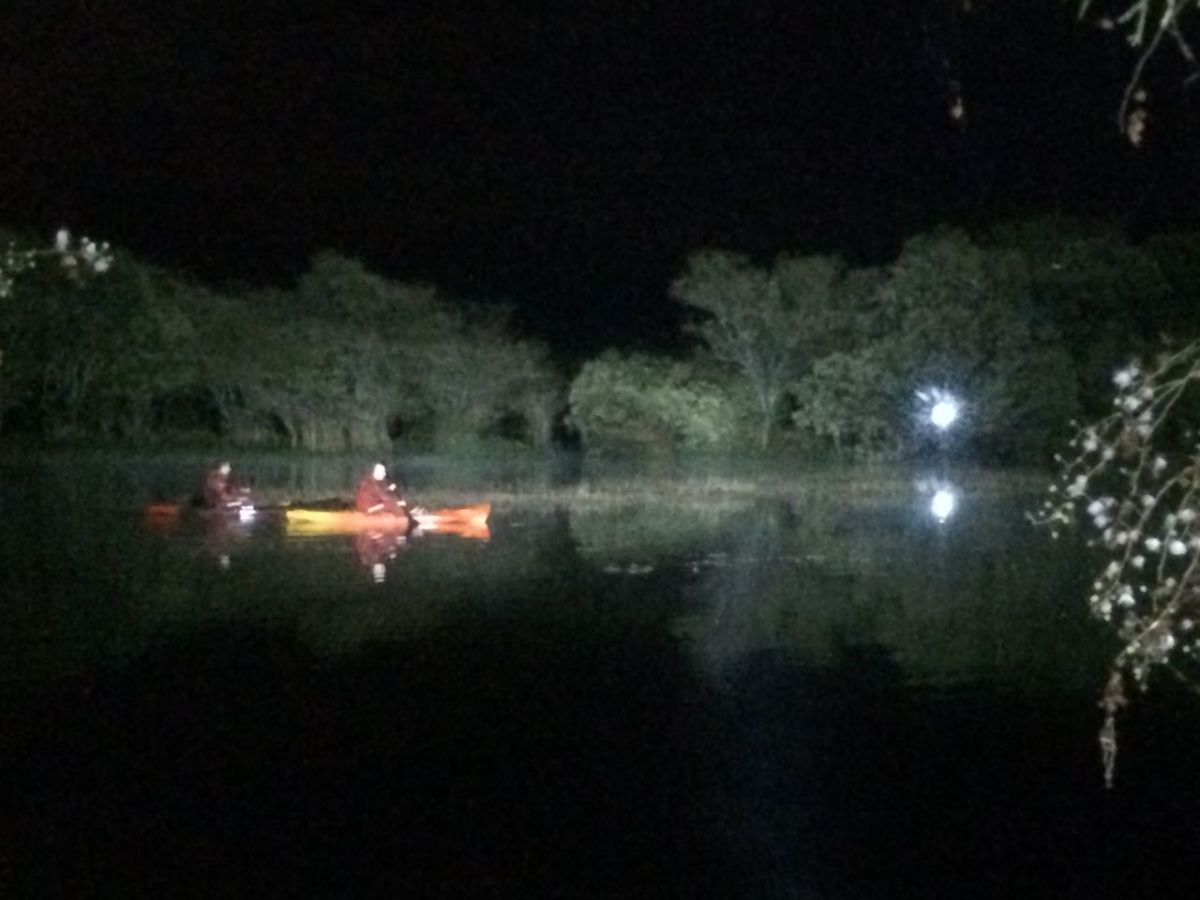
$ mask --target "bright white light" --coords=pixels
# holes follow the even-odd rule
[[[943,430],[949,427],[958,417],[959,411],[957,403],[953,399],[945,398],[935,403],[930,411],[930,420],[934,426]]]
[[[944,521],[952,515],[955,509],[956,503],[956,498],[953,492],[948,489],[939,489],[935,493],[931,501],[930,510],[933,516],[939,521]]]
[[[254,507],[246,505],[239,507],[238,514],[240,520],[245,521],[254,518],[256,511]]]

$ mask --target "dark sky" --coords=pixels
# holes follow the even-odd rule
[[[1075,26],[1057,0],[992,0],[970,16],[955,15],[950,0],[905,3],[858,0],[725,2],[384,2],[212,0],[10,0],[0,5],[0,221],[49,233],[62,222],[208,280],[289,281],[318,248],[340,249],[390,276],[427,279],[468,298],[513,301],[530,330],[566,350],[590,350],[609,342],[652,341],[674,322],[666,287],[691,250],[716,244],[767,259],[781,250],[838,250],[864,260],[884,257],[904,235],[942,221],[975,222],[1032,211],[1105,212],[1142,225],[1190,217],[1195,153],[1187,101],[1168,88],[1159,97],[1150,144],[1136,154],[1121,142],[1112,121],[1131,59],[1117,37]],[[947,114],[956,83],[960,83],[968,117],[960,127]]]

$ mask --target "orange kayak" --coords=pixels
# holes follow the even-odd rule
[[[491,510],[490,502],[468,506],[428,510],[415,515],[368,514],[350,510],[327,510],[292,508],[286,509],[287,529],[290,534],[348,534],[366,532],[397,532],[404,533],[418,527],[423,532],[450,533],[465,537],[486,540],[490,538],[489,522]]]
[[[146,523],[154,530],[173,530],[192,520],[216,524],[261,521],[277,521],[285,516],[288,534],[313,536],[375,532],[380,533],[405,534],[416,529],[425,532],[448,533],[479,540],[489,540],[491,503],[427,510],[417,515],[367,514],[351,509],[338,510],[272,506],[257,508],[247,507],[243,510],[206,510],[175,503],[154,503],[145,508]]]
[[[166,532],[174,531],[188,523],[199,523],[207,527],[223,527],[251,522],[260,517],[269,517],[269,511],[257,509],[249,505],[224,509],[211,509],[195,507],[185,503],[160,502],[147,505],[144,511],[147,526],[152,530]]]

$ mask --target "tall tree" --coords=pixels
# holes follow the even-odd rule
[[[797,373],[809,364],[836,329],[836,296],[844,268],[838,259],[827,257],[781,258],[769,272],[755,267],[743,255],[714,249],[692,255],[683,274],[671,286],[672,297],[702,315],[691,327],[716,359],[733,367],[745,380],[754,401],[759,424],[759,446],[769,448],[782,410],[783,400]]]
[[[611,350],[585,363],[570,387],[571,420],[589,449],[632,447],[662,451],[678,449],[707,450],[730,446],[738,435],[742,411],[728,386],[708,377],[700,360],[680,361],[638,353],[624,354]]]

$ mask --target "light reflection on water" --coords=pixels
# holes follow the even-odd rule
[[[811,665],[828,665],[840,646],[874,644],[889,650],[913,680],[945,683],[976,679],[1032,684],[1049,671],[1078,685],[1095,679],[1093,650],[1104,642],[1071,597],[1080,570],[1078,556],[1047,546],[1021,519],[1024,497],[978,498],[952,517],[921,514],[930,489],[918,486],[912,501],[840,500],[836,497],[680,506],[651,502],[563,510],[496,508],[490,545],[440,534],[290,536],[276,515],[245,520],[143,522],[129,503],[51,505],[36,491],[24,502],[30,513],[4,532],[7,589],[13,597],[59,597],[55,616],[39,621],[41,665],[53,660],[56,644],[73,661],[80,638],[103,658],[103,637],[118,634],[122,653],[144,636],[221,620],[293,621],[316,646],[331,649],[436,623],[440,614],[474,603],[493,605],[547,583],[569,607],[578,593],[574,583],[646,598],[649,605],[675,604],[675,633],[686,638],[704,667],[719,671],[741,656],[768,648],[786,650]],[[33,626],[18,619],[31,607],[9,604],[6,610],[14,655],[25,653],[21,638]],[[80,595],[103,597],[101,604],[75,602]]]
[[[416,878],[499,894],[546,878],[560,896],[616,893],[623,872],[653,895],[677,895],[682,885],[736,883],[735,896],[949,896],[961,896],[981,868],[1007,873],[999,886],[1096,875],[1087,853],[1113,851],[1112,815],[1097,807],[1096,687],[1108,664],[1109,641],[1079,598],[1084,569],[1071,546],[1050,545],[1024,523],[1025,497],[963,492],[956,514],[942,523],[929,514],[928,494],[877,500],[831,497],[683,506],[648,501],[588,508],[496,507],[488,543],[435,534],[385,541],[358,534],[296,538],[271,520],[149,529],[132,498],[154,480],[172,484],[166,466],[149,476],[54,469],[5,473],[0,498],[24,514],[0,530],[0,695],[17,710],[0,762],[23,777],[28,828],[56,866],[125,874],[80,852],[91,827],[122,835],[122,815],[153,822],[182,846],[209,845],[235,881],[257,866],[342,877],[362,855],[361,878]],[[1128,760],[1130,789],[1162,798],[1158,770],[1196,733],[1192,722],[1169,720],[1162,754],[1143,744]],[[219,836],[193,833],[196,810],[225,796]],[[292,828],[282,846],[261,844],[260,808]],[[129,827],[142,866],[168,865],[138,843],[147,832]],[[341,832],[307,832],[305,822],[342,822]],[[45,757],[82,774],[49,777]],[[464,858],[478,869],[463,883]]]
[[[1078,580],[1080,558],[1070,553],[1054,553],[1021,522],[1021,497],[977,500],[952,521],[939,521],[914,503],[840,505],[814,502],[760,504],[735,513],[681,515],[658,509],[571,513],[571,526],[582,556],[604,566],[605,571],[629,575],[659,570],[678,584],[688,610],[676,626],[714,673],[767,649],[786,653],[806,665],[828,665],[848,646],[879,646],[894,656],[907,678],[924,683],[950,684],[983,680],[1038,689],[1093,686],[1104,633],[1070,599]]]

